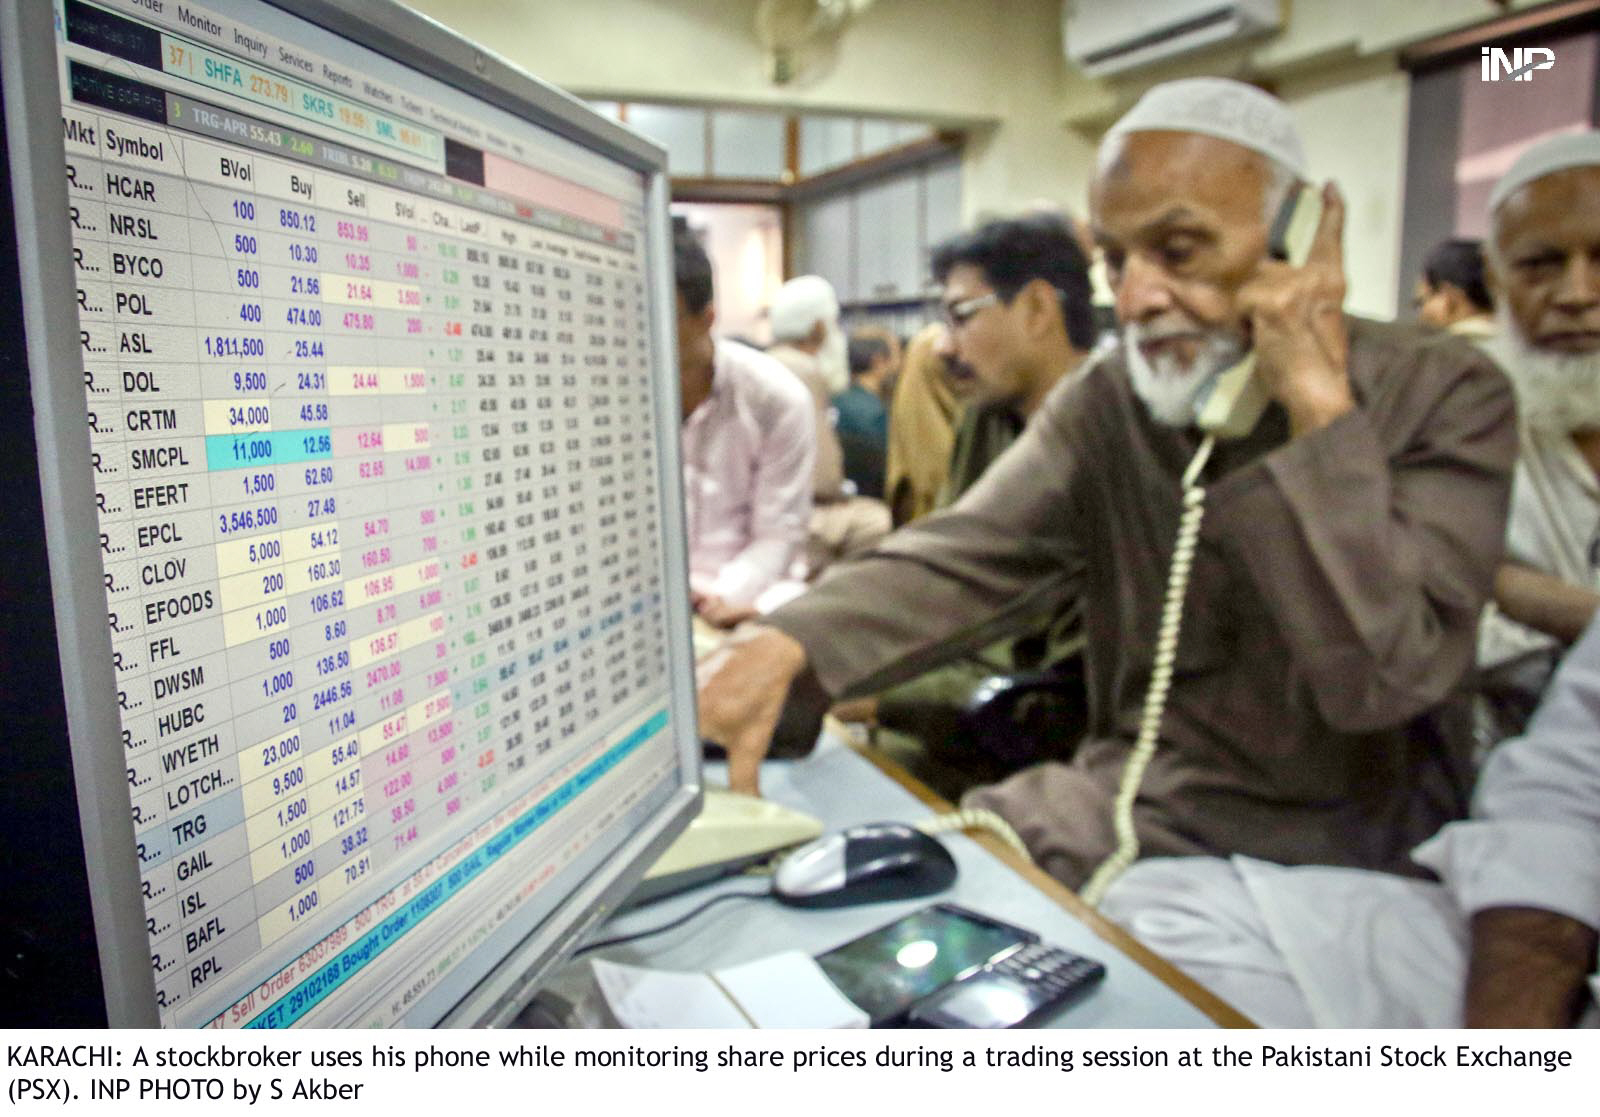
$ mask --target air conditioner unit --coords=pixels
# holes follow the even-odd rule
[[[1065,49],[1070,61],[1089,75],[1104,76],[1168,61],[1196,51],[1279,31],[1283,24],[1282,0],[1065,0],[1063,22]]]

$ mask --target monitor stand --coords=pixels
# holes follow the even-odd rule
[[[627,900],[624,910],[746,868],[777,851],[821,836],[822,822],[809,815],[760,798],[715,788],[708,788],[701,813],[647,872],[643,882]]]

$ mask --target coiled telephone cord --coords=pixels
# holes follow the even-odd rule
[[[1014,829],[999,815],[991,810],[980,808],[963,808],[917,823],[917,829],[931,835],[949,831],[968,830],[982,830],[994,835],[1032,864],[1031,858],[1026,847]]]
[[[1079,895],[1091,907],[1098,907],[1111,884],[1139,857],[1139,842],[1134,819],[1134,807],[1143,778],[1158,746],[1160,730],[1175,669],[1184,601],[1197,549],[1204,512],[1205,491],[1197,482],[1213,450],[1216,435],[1207,435],[1183,475],[1183,509],[1172,557],[1150,679],[1143,706],[1138,736],[1125,766],[1113,806],[1113,823],[1118,846],[1098,867]]]

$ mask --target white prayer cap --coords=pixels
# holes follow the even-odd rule
[[[1291,114],[1284,102],[1255,87],[1230,79],[1202,77],[1171,81],[1152,87],[1107,133],[1106,142],[1134,132],[1163,131],[1196,133],[1223,139],[1259,153],[1289,168],[1299,179],[1308,177],[1303,143]]]
[[[769,311],[770,325],[776,342],[799,340],[809,335],[817,321],[822,320],[830,329],[835,327],[840,314],[840,305],[833,287],[826,279],[815,275],[806,275],[789,280],[777,292]]]
[[[1562,170],[1600,165],[1600,131],[1584,131],[1556,136],[1535,145],[1520,155],[1503,177],[1494,186],[1489,199],[1489,211],[1492,215],[1510,196],[1533,181]]]

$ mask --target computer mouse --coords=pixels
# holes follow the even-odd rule
[[[818,838],[787,855],[777,866],[773,880],[773,895],[782,902],[797,907],[836,907],[876,901],[915,898],[948,888],[956,878],[956,863],[941,841],[906,824],[887,823],[858,826]]]

